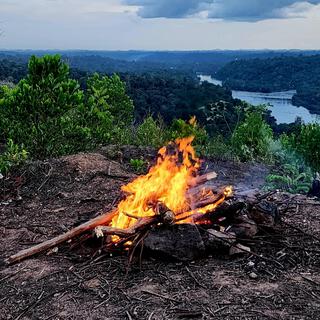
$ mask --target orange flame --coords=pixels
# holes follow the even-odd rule
[[[152,167],[146,175],[139,177],[130,183],[121,188],[127,195],[125,199],[119,203],[116,210],[116,214],[111,223],[112,227],[125,229],[134,225],[137,221],[134,217],[149,217],[157,214],[156,206],[159,202],[162,203],[175,214],[187,211],[191,209],[190,199],[187,195],[187,191],[190,186],[200,166],[200,160],[196,157],[194,149],[191,145],[193,137],[178,139],[173,143],[171,143],[166,147],[161,148],[158,153],[158,157],[156,165]],[[213,208],[209,204],[208,208],[203,208],[203,213],[207,212]]]

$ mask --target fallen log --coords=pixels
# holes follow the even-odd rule
[[[10,265],[21,261],[27,258],[52,248],[77,236],[89,230],[91,230],[100,225],[105,225],[109,224],[115,215],[117,211],[113,211],[104,214],[88,221],[87,222],[76,227],[63,234],[27,249],[22,250],[16,254],[13,255],[5,259],[1,262],[5,265]]]

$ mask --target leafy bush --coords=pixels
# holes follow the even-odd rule
[[[288,149],[283,143],[282,138],[271,142],[270,150],[274,157],[274,164],[272,172],[267,176],[266,180],[266,184],[265,188],[268,190],[277,189],[294,193],[308,193],[313,178],[312,171],[308,165],[307,166],[302,156],[293,151]]]
[[[10,138],[21,146],[23,143],[32,156],[41,157],[48,156],[59,153],[61,144],[68,120],[72,118],[75,111],[83,102],[83,94],[77,82],[68,78],[69,67],[62,62],[59,56],[45,56],[41,58],[37,58],[33,56],[30,60],[29,65],[29,73],[27,77],[19,82],[17,86],[12,89],[6,88],[0,103],[0,112],[2,116],[0,123],[1,130],[6,138]]]
[[[278,189],[286,191],[293,193],[306,193],[309,191],[312,181],[312,175],[311,170],[302,167],[297,159],[296,162],[282,165],[278,170],[278,173],[271,174],[267,176],[266,181],[267,182],[266,189]]]
[[[205,129],[200,126],[197,122],[195,117],[194,116],[187,122],[181,119],[177,119],[173,120],[171,127],[169,128],[170,134],[170,139],[175,140],[173,139],[194,136],[195,139],[194,142],[195,145],[201,145],[205,144],[208,140],[208,135]]]
[[[165,127],[161,119],[155,120],[150,116],[148,116],[138,127],[136,131],[135,138],[135,142],[137,145],[141,145],[158,147],[163,145],[167,139],[168,138],[167,133],[165,130]]]
[[[320,171],[320,149],[319,145],[320,137],[320,125],[315,123],[312,124],[302,125],[299,133],[293,133],[290,135],[285,135],[281,137],[284,145],[289,149],[295,150],[298,154],[302,155],[307,163],[316,171]]]
[[[252,108],[245,113],[245,118],[234,131],[231,140],[232,146],[240,160],[246,161],[249,160],[255,160],[272,161],[272,155],[270,152],[270,144],[273,138],[273,133],[271,127],[267,124],[263,118],[264,108]]]
[[[26,150],[24,148],[17,145],[13,143],[14,142],[10,139],[9,139],[6,146],[6,150],[4,153],[0,155],[0,174],[4,174],[8,172],[11,167],[20,165],[21,164],[27,160],[28,154]]]
[[[128,126],[133,122],[133,114],[134,108],[132,100],[126,95],[126,90],[125,83],[123,83],[118,75],[108,76],[101,76],[97,73],[87,80],[87,104],[89,109],[89,113],[96,117],[100,120],[101,116],[111,118],[114,126],[121,127]]]
[[[19,145],[24,145],[33,158],[42,158],[50,156],[56,156],[90,149],[101,143],[107,143],[124,137],[133,119],[133,106],[132,102],[125,92],[125,85],[116,74],[110,77],[106,76],[102,77],[96,74],[88,80],[87,91],[83,92],[80,88],[78,82],[69,78],[69,68],[61,59],[59,55],[54,56],[31,57],[29,64],[29,72],[26,78],[20,81],[17,86],[13,88],[3,87],[0,97],[0,112],[2,116],[0,120],[0,130],[3,140],[11,139]]]
[[[196,146],[196,150],[203,156],[210,158],[211,157],[219,159],[224,159],[233,160],[235,159],[234,155],[232,151],[232,147],[224,137],[220,135],[214,137],[210,137],[206,143],[202,145],[198,146]]]

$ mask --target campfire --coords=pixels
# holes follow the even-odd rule
[[[199,228],[206,230],[207,235],[200,238],[212,247],[216,247],[216,242],[212,245],[212,238],[243,251],[249,250],[237,243],[237,236],[242,236],[254,235],[258,230],[256,220],[274,223],[276,215],[273,208],[259,209],[259,204],[251,205],[250,209],[241,201],[226,201],[233,198],[231,185],[214,189],[208,181],[215,179],[217,175],[214,171],[200,174],[201,162],[192,146],[193,137],[188,137],[171,142],[159,150],[156,164],[150,168],[148,174],[140,176],[121,188],[124,196],[113,210],[95,218],[57,237],[20,252],[6,259],[5,264],[14,263],[48,249],[55,247],[59,244],[87,232],[92,237],[104,239],[104,246],[106,250],[136,248],[144,239],[155,251],[160,250],[164,243],[169,244],[167,232],[178,234]],[[163,241],[159,241],[159,236],[164,237]],[[177,245],[177,241],[173,240],[174,246]]]
[[[122,191],[127,195],[125,199],[119,203],[110,226],[119,229],[135,229],[143,220],[148,221],[152,218],[156,220],[160,220],[172,223],[179,222],[179,223],[192,222],[194,216],[213,211],[217,206],[223,202],[225,198],[231,195],[231,187],[226,187],[217,195],[213,190],[206,188],[197,191],[193,188],[217,176],[214,172],[201,176],[197,175],[201,160],[196,157],[194,149],[191,145],[193,137],[188,138],[179,139],[165,147],[161,148],[158,153],[158,157],[156,165],[152,167],[146,175],[139,177],[127,185],[122,187]],[[109,231],[106,227],[104,230]]]

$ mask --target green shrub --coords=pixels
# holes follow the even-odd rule
[[[302,156],[298,155],[295,151],[290,150],[287,146],[283,144],[283,139],[279,139],[272,142],[270,146],[270,150],[274,157],[274,165],[271,174],[267,175],[265,188],[268,190],[278,189],[289,192],[294,193],[307,193],[311,185],[313,177],[312,171],[308,165],[307,166]]]
[[[133,104],[125,91],[125,85],[117,75],[100,77],[97,73],[88,80],[87,91],[83,92],[80,88],[78,82],[69,78],[69,68],[61,59],[59,55],[54,56],[31,57],[29,64],[29,72],[26,78],[20,81],[17,86],[11,89],[5,86],[1,89],[0,98],[0,134],[3,140],[13,139],[17,145],[24,145],[32,158],[41,158],[66,154],[92,149],[99,144],[120,141],[122,142],[127,134],[133,118]]]
[[[86,97],[86,109],[82,112],[85,116],[85,124],[92,129],[92,134],[96,140],[102,143],[109,142],[113,135],[113,130],[117,132],[119,128],[124,128],[130,126],[133,120],[133,114],[134,108],[132,100],[126,95],[126,89],[125,85],[117,75],[110,76],[100,76],[99,74],[95,74],[90,78],[88,79]]]
[[[196,149],[202,157],[203,156],[210,158],[211,157],[219,159],[226,159],[233,160],[235,159],[234,155],[232,151],[232,147],[224,137],[220,135],[214,137],[210,137],[206,143],[202,145],[198,146],[196,146]]]
[[[37,58],[33,56],[30,60],[29,65],[29,73],[27,77],[19,82],[17,86],[12,89],[6,88],[3,96],[0,101],[0,112],[2,116],[0,123],[1,130],[6,139],[12,139],[17,144],[24,145],[31,155],[39,158],[53,155],[61,153],[61,145],[68,120],[72,119],[76,109],[83,103],[83,94],[77,82],[68,78],[69,70],[68,66],[62,62],[59,56],[45,56],[41,58]]]
[[[270,143],[272,142],[273,136],[272,128],[267,124],[263,118],[263,113],[264,109],[260,108],[253,108],[247,111],[245,118],[233,132],[231,140],[232,146],[240,160],[245,161],[249,160],[253,160],[272,161],[272,155],[270,152]]]
[[[0,155],[0,174],[6,174],[9,170],[12,167],[20,165],[26,161],[28,156],[27,152],[24,148],[17,145],[13,143],[14,142],[10,139],[9,139],[6,146],[6,150],[4,153]]]
[[[135,136],[135,144],[139,145],[150,146],[158,147],[163,145],[168,138],[168,134],[165,129],[165,127],[161,119],[156,120],[154,119],[150,116],[148,116],[137,128]]]
[[[313,123],[313,124],[302,125],[300,131],[300,132],[289,135],[283,135],[281,138],[283,143],[288,149],[295,150],[298,154],[302,155],[307,163],[316,171],[320,171],[320,124]]]
[[[174,140],[174,139],[187,137],[192,136],[194,136],[194,145],[203,145],[208,142],[209,137],[205,129],[200,126],[197,122],[195,117],[191,117],[191,119],[187,122],[181,119],[177,119],[173,120],[173,121],[170,128],[169,127],[170,135],[170,139]]]
[[[288,164],[283,164],[277,171],[278,173],[269,174],[266,179],[267,185],[266,183],[266,188],[270,190],[274,189],[278,189],[289,192],[294,193],[306,193],[309,191],[312,181],[312,173],[310,169],[302,168],[298,160],[296,162]]]

